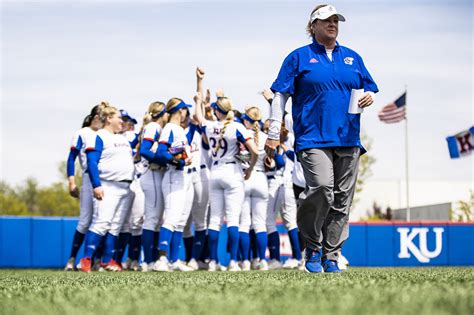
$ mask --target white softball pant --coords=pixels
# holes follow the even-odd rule
[[[164,210],[162,227],[163,227],[171,231],[178,231],[182,232],[190,214],[191,209],[185,209],[187,196],[186,195],[187,191],[193,191],[190,189],[191,183],[189,178],[184,170],[176,170],[175,167],[171,167],[165,172],[162,183],[162,188],[164,199]]]
[[[141,187],[140,179],[136,179],[130,184],[131,193],[133,200],[131,208],[128,212],[124,223],[121,230],[121,233],[131,233],[132,236],[138,236],[142,234],[142,227],[144,220],[144,205],[145,201],[144,198],[144,194]]]
[[[94,213],[91,225],[89,230],[97,234],[104,236],[107,232],[115,236],[118,236],[127,213],[127,209],[129,208],[131,203],[129,183],[101,180],[104,193],[102,200],[94,199]]]
[[[83,172],[82,177],[82,183],[80,193],[80,213],[77,227],[77,231],[84,234],[88,231],[91,224],[94,210],[93,199],[93,190],[88,173]]]
[[[268,200],[269,198],[267,177],[264,172],[257,171],[253,171],[249,179],[245,181],[245,197],[240,217],[239,231],[242,232],[248,233],[251,226],[252,226],[256,233],[265,232],[267,231],[266,225]]]
[[[289,181],[280,176],[275,176],[275,178],[269,180],[269,199],[267,211],[267,222],[266,220],[267,232],[270,234],[277,231],[276,224],[276,220],[278,213],[280,213],[285,226],[288,231],[297,228],[296,217],[297,206],[295,201],[291,178]]]
[[[207,229],[207,220],[209,205],[209,179],[210,173],[208,168],[204,167],[197,171],[190,174],[191,176],[192,187],[194,198],[190,198],[191,193],[186,193],[186,207],[191,207],[191,215],[188,220],[184,232],[184,237],[192,237],[191,224],[194,223],[194,227],[195,231],[202,231]]]
[[[210,174],[210,191],[209,195],[210,201],[210,214],[209,229],[219,231],[224,221],[225,216],[227,219],[227,226],[230,227],[234,226],[238,228],[239,224],[240,214],[245,195],[243,175],[240,164],[229,164],[223,163],[221,164],[213,165]]]
[[[140,178],[140,182],[141,186],[144,196],[144,216],[143,229],[154,231],[159,231],[160,224],[162,219],[164,206],[164,201],[162,189],[162,183],[164,172],[164,170],[155,170],[148,169],[144,173]]]

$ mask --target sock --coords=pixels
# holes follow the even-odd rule
[[[280,240],[278,231],[276,231],[269,234],[268,235],[268,246],[270,254],[270,259],[275,259],[279,261],[280,261]]]
[[[193,239],[192,256],[193,259],[199,260],[203,251],[204,246],[206,241],[206,230],[202,230],[204,231],[195,231],[195,235]]]
[[[116,249],[114,256],[114,260],[119,263],[121,263],[122,262],[126,247],[129,242],[131,235],[130,233],[120,233],[118,237]]]
[[[76,230],[74,236],[71,251],[70,258],[73,257],[75,258],[84,240],[85,236],[85,234],[81,233]]]
[[[208,232],[209,255],[210,260],[214,260],[214,261],[218,262],[217,255],[218,240],[219,236],[219,231],[217,231],[209,229]]]
[[[172,234],[171,242],[169,247],[170,249],[170,261],[173,262],[177,261],[179,257],[179,253],[180,251],[183,232],[174,231]]]
[[[267,231],[263,232],[256,233],[256,240],[258,253],[258,257],[261,259],[265,259],[265,254],[267,246],[268,240],[267,233],[265,232]]]
[[[258,257],[257,252],[256,237],[255,232],[252,228],[249,233],[250,241],[250,255],[252,259],[256,259]]]
[[[249,254],[250,242],[249,233],[243,232],[239,232],[239,247],[242,261],[247,260],[249,260]]]
[[[295,228],[287,232],[290,240],[293,256],[294,259],[300,260],[302,259],[301,250],[300,244],[298,236],[298,230],[299,229]]]
[[[205,239],[199,260],[204,261],[205,261],[208,259],[210,259],[209,240],[209,236],[210,235],[206,234]]]
[[[186,256],[185,259],[188,262],[192,257],[193,245],[194,241],[194,237],[193,236],[189,237],[183,238],[185,249]]]
[[[160,231],[159,236],[158,251],[164,253],[164,252],[169,253],[170,251],[170,244],[172,239],[173,233],[174,232],[170,230],[163,227],[162,227]]]
[[[229,245],[230,259],[236,261],[237,261],[237,254],[239,246],[239,236],[238,227],[236,226],[232,226],[228,228],[228,239]]]
[[[91,231],[88,231],[85,236],[84,257],[87,257],[92,258],[92,257],[97,250],[101,242],[102,238],[102,236],[98,234]]]
[[[105,243],[103,256],[101,261],[105,264],[109,263],[112,259],[116,250],[116,246],[118,237],[113,235],[109,233],[107,233],[105,237]]]
[[[153,245],[154,231],[144,229],[142,233],[142,242],[144,254],[144,259],[146,264],[148,264],[155,260],[153,260]]]
[[[160,237],[160,232],[158,231],[159,232],[154,232],[153,240],[152,251],[152,257],[153,261],[156,261],[159,257],[159,252],[158,245]]]
[[[133,262],[134,260],[138,261],[139,259],[141,248],[141,235],[137,235],[139,236],[131,236],[129,246],[129,257]]]

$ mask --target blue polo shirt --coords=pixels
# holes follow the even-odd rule
[[[324,46],[315,41],[311,44],[301,47],[290,53],[284,61],[277,78],[271,87],[272,92],[289,93],[292,97],[292,113],[294,125],[295,141],[295,150],[298,152],[302,150],[312,148],[357,146],[363,148],[360,141],[360,114],[352,114],[348,113],[349,102],[352,89],[363,89],[367,91],[378,92],[377,86],[367,70],[360,56],[352,50],[337,43],[332,53],[332,62],[328,57]]]

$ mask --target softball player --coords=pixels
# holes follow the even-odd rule
[[[212,153],[212,166],[210,174],[210,217],[208,229],[208,237],[210,256],[209,271],[217,271],[217,248],[219,232],[225,216],[227,218],[228,236],[230,255],[229,271],[239,271],[240,268],[237,263],[237,256],[239,241],[239,234],[238,229],[239,225],[240,211],[245,196],[244,183],[243,179],[247,180],[250,176],[257,161],[258,155],[258,150],[248,130],[242,125],[233,121],[232,101],[226,97],[218,97],[217,101],[211,105],[218,120],[214,121],[204,120],[200,93],[197,94],[196,118],[205,131],[205,137]],[[235,156],[239,153],[239,143],[244,143],[251,155],[250,164],[243,177],[242,170]]]
[[[121,135],[117,134],[122,128],[122,120],[118,110],[113,107],[106,107],[101,112],[100,117],[104,127],[97,132],[94,141],[86,143],[87,168],[93,188],[94,202],[94,212],[93,219],[85,238],[85,249],[84,258],[80,260],[81,271],[91,272],[91,258],[101,239],[105,236],[105,246],[102,261],[104,270],[121,271],[121,266],[112,259],[118,235],[125,218],[126,210],[130,202],[130,187],[134,174],[134,166],[132,152],[129,142]]]
[[[164,206],[162,189],[161,188],[165,165],[161,163],[156,156],[159,138],[163,128],[168,120],[168,115],[165,104],[161,102],[154,102],[149,107],[148,111],[143,120],[142,132],[140,134],[141,141],[139,146],[137,158],[144,158],[144,171],[140,178],[140,182],[144,195],[144,218],[142,236],[142,242],[144,254],[144,261],[141,266],[142,271],[146,272],[151,270],[152,264],[157,258],[157,246],[159,235],[159,228]]]
[[[173,98],[168,101],[166,108],[170,116],[170,120],[165,126],[159,139],[159,144],[157,153],[158,159],[168,166],[163,177],[162,188],[164,198],[164,204],[163,223],[160,230],[158,249],[159,249],[159,257],[153,266],[153,270],[163,272],[176,270],[187,271],[193,270],[177,260],[173,261],[176,257],[174,253],[179,252],[179,248],[182,238],[182,233],[187,217],[184,224],[180,225],[184,214],[186,198],[184,197],[189,183],[188,178],[184,172],[184,167],[191,164],[188,141],[185,131],[181,126],[182,122],[188,117],[188,105],[179,98]],[[172,265],[169,266],[168,254],[171,246],[172,259]]]
[[[240,216],[239,237],[240,235],[240,246],[242,257],[242,270],[246,271],[250,271],[250,262],[248,258],[249,248],[249,233],[251,225],[255,232],[258,260],[257,269],[262,270],[268,270],[268,265],[265,259],[265,254],[267,246],[267,231],[266,226],[268,195],[268,185],[267,178],[265,174],[264,160],[266,156],[264,146],[267,135],[260,130],[261,110],[257,107],[249,107],[245,110],[245,114],[241,116],[244,126],[249,130],[253,130],[253,137],[258,149],[258,159],[253,169],[252,176],[245,183],[245,197]]]
[[[105,102],[102,103],[93,107],[90,113],[85,119],[82,128],[75,133],[72,140],[70,151],[67,162],[67,173],[69,184],[69,191],[71,196],[80,199],[80,212],[79,221],[74,236],[70,256],[64,270],[74,270],[75,262],[77,254],[83,242],[86,233],[91,223],[93,211],[93,204],[92,187],[88,176],[86,172],[87,168],[86,151],[86,139],[94,137],[96,131],[102,127],[99,117],[101,110],[109,105]],[[75,178],[75,161],[78,156],[82,170],[82,183],[80,193],[76,185]]]

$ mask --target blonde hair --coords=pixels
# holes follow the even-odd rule
[[[314,12],[323,7],[328,6],[328,4],[323,4],[315,7],[312,11],[310,15],[310,18],[307,24],[306,29],[307,34],[312,38],[314,38],[314,34],[311,27],[312,26],[311,17],[312,16]],[[313,21],[316,22],[316,21],[317,20]]]
[[[112,106],[108,105],[109,106],[105,107],[100,111],[99,118],[102,124],[105,125],[106,122],[108,118],[112,117],[114,115],[119,113],[118,109]]]
[[[259,138],[260,124],[259,122],[262,118],[261,112],[259,108],[259,107],[254,106],[250,106],[245,109],[245,114],[251,119],[255,121],[252,124],[253,129],[254,133],[254,140],[257,146],[258,146],[259,142]]]
[[[223,111],[227,113],[224,119],[224,123],[220,133],[220,138],[217,145],[215,151],[215,155],[219,151],[220,147],[221,140],[224,138],[225,132],[228,125],[233,122],[234,118],[233,105],[231,99],[230,99],[226,97],[219,97],[216,102],[217,107]]]
[[[148,110],[145,114],[142,120],[142,126],[139,133],[137,146],[136,147],[136,153],[134,157],[134,159],[136,162],[140,161],[141,157],[140,152],[141,145],[143,138],[143,132],[146,125],[153,121],[157,121],[160,117],[156,117],[165,109],[165,105],[163,102],[157,101],[152,103],[148,106]]]

